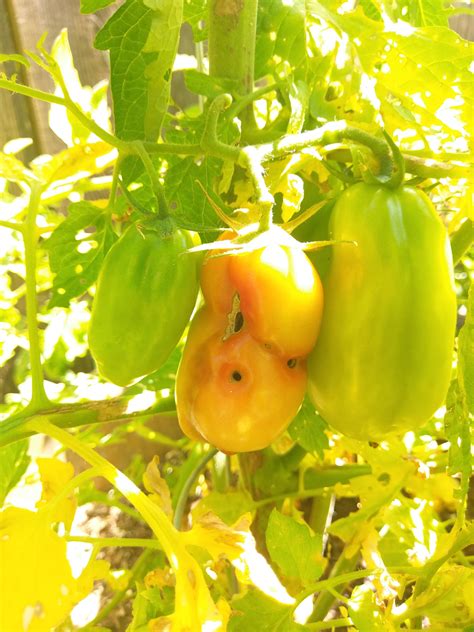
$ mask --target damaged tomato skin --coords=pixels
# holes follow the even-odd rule
[[[253,451],[266,447],[282,433],[299,410],[306,388],[306,368],[304,360],[288,360],[271,353],[245,329],[223,339],[226,318],[204,307],[196,315],[192,323],[176,379],[176,398],[178,417],[181,428],[191,438],[205,440],[224,452],[229,453]]]
[[[298,248],[273,244],[262,248],[244,252],[227,253],[216,250],[207,257],[201,270],[201,286],[206,303],[216,312],[229,313],[232,309],[234,296],[238,295],[245,326],[254,338],[270,350],[289,359],[307,356],[314,346],[319,332],[323,309],[323,288],[316,270],[304,252]],[[224,233],[223,239],[231,239],[232,233]]]

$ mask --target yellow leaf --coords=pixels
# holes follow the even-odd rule
[[[9,631],[45,632],[55,628],[67,617],[74,605],[88,594],[92,589],[94,580],[104,573],[104,563],[92,562],[78,579],[74,579],[66,554],[66,543],[51,527],[48,514],[13,507],[9,507],[0,512],[0,630]]]
[[[145,488],[151,495],[151,499],[165,512],[167,516],[172,516],[173,511],[171,501],[170,491],[159,470],[159,456],[155,455],[150,463],[149,463],[143,476],[143,481]]]
[[[299,212],[304,195],[304,187],[303,180],[298,176],[294,174],[287,174],[279,183],[274,192],[281,192],[283,196],[282,205],[282,218],[284,222],[289,221],[293,215]]]
[[[225,557],[231,561],[237,559],[242,555],[245,543],[246,533],[249,529],[251,519],[249,514],[244,516],[232,527],[227,525],[219,518],[215,514],[208,512],[202,516],[190,531],[184,532],[180,535],[186,545],[198,546],[207,550],[215,561]]]
[[[36,507],[41,508],[51,501],[54,501],[61,492],[65,485],[71,480],[74,475],[74,469],[71,463],[62,461],[54,458],[39,458],[36,460],[42,485],[42,496]],[[67,528],[71,526],[75,513],[77,504],[74,495],[54,503],[54,513],[50,515],[51,519],[60,522],[64,522]]]

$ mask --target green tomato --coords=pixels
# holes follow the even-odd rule
[[[330,220],[330,236],[333,240],[354,242],[334,244],[329,272],[325,284],[325,306],[320,335],[309,361],[309,394],[314,404],[326,421],[343,434],[362,440],[382,440],[390,433],[400,433],[414,429],[427,421],[444,401],[450,380],[456,317],[456,303],[450,246],[445,229],[428,197],[418,189],[405,187],[394,190],[381,186],[359,183],[347,189],[337,201]]]
[[[155,218],[130,226],[107,254],[98,280],[97,289],[93,304],[89,335],[89,346],[101,374],[107,379],[121,386],[125,386],[158,369],[166,361],[178,342],[189,320],[195,304],[199,287],[199,264],[202,258],[196,253],[186,253],[188,249],[200,242],[197,235],[189,231],[177,229],[170,218],[161,220]]]

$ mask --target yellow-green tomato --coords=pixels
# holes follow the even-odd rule
[[[353,242],[333,245],[331,266],[325,284],[325,308],[319,338],[309,360],[308,372],[310,397],[324,419],[337,431],[354,438],[379,441],[389,435],[415,429],[429,419],[444,401],[450,380],[456,316],[456,298],[454,289],[451,251],[445,228],[427,196],[417,188],[405,187],[394,190],[382,186],[359,183],[347,189],[337,201],[330,222],[330,236],[332,240]]]
[[[123,387],[156,370],[164,363],[177,344],[189,320],[196,301],[199,285],[199,254],[186,252],[199,242],[197,235],[188,231],[177,229],[170,218],[162,220],[156,218],[130,226],[107,254],[98,281],[96,293],[93,304],[89,335],[89,346],[101,374],[110,381]]]

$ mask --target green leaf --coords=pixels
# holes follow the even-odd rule
[[[206,25],[208,9],[208,5],[207,0],[185,0],[184,5],[184,14],[183,21],[188,23],[192,27],[194,42],[200,42],[206,39],[208,30]]]
[[[165,177],[166,196],[172,214],[181,226],[186,227],[205,226],[209,227],[213,226],[218,227],[221,223],[198,183],[199,181],[205,190],[212,190],[220,172],[221,161],[217,159],[208,157],[198,160],[192,156],[184,158],[171,158],[169,162],[170,166]]]
[[[235,81],[212,77],[206,74],[193,69],[191,69],[184,71],[185,84],[188,90],[194,93],[203,95],[212,99],[225,92],[234,92]]]
[[[233,525],[240,517],[254,509],[254,503],[249,493],[245,491],[235,491],[224,493],[213,491],[198,504],[200,514],[210,511],[214,513],[228,525]]]
[[[325,566],[322,554],[322,538],[320,534],[312,534],[310,529],[306,524],[300,523],[288,516],[282,514],[274,509],[270,515],[266,533],[266,543],[272,560],[278,565],[285,577],[292,579],[298,579],[304,586],[315,582],[320,578]]]
[[[258,11],[255,62],[255,77],[258,79],[273,71],[274,67],[279,63],[278,59],[287,61],[294,70],[298,69],[301,74],[304,70],[304,63],[306,59],[306,28],[305,21],[306,9],[304,0],[294,0],[290,2],[283,0],[264,0],[259,3]]]
[[[456,494],[463,504],[467,496],[469,487],[469,481],[472,471],[471,438],[471,423],[474,412],[474,292],[472,284],[468,299],[468,311],[464,325],[458,337],[458,372],[457,379],[453,381],[449,390],[446,403],[447,411],[444,419],[446,435],[450,443],[449,454],[449,472],[454,475],[461,473],[461,484]]]
[[[394,446],[386,450],[368,447],[360,442],[353,442],[352,447],[353,451],[366,459],[372,468],[372,474],[353,479],[350,484],[351,495],[359,498],[359,509],[351,513],[346,517],[340,518],[331,524],[327,531],[349,543],[356,533],[363,528],[367,529],[370,522],[382,511],[392,503],[415,472],[416,468],[415,463],[407,462]]]
[[[96,280],[106,253],[116,240],[116,236],[107,217],[102,209],[87,201],[82,201],[69,206],[69,216],[55,230],[45,244],[46,249],[48,250],[51,270],[55,274],[49,307],[67,307],[71,299],[82,295]],[[95,227],[95,232],[84,232],[91,227]]]
[[[365,14],[370,18],[374,20],[381,20],[382,18],[381,14],[376,4],[370,0],[360,0],[360,4],[363,9]]]
[[[315,409],[307,397],[306,397],[300,410],[288,429],[291,438],[296,441],[308,452],[317,454],[321,461],[324,457],[324,450],[329,447],[329,441],[328,436],[324,432],[327,428],[327,424]]]
[[[394,21],[401,20],[409,23],[414,26],[441,26],[448,27],[448,12],[446,11],[447,3],[443,0],[404,0],[403,2],[389,3],[384,4],[388,10],[390,18]]]
[[[391,632],[397,629],[377,603],[375,594],[369,586],[364,584],[360,586],[356,586],[352,592],[348,606],[350,616],[354,624],[359,632]]]
[[[114,111],[117,136],[125,140],[157,140],[160,134],[162,123],[168,107],[173,63],[176,55],[183,15],[183,0],[127,0],[108,21],[97,35],[94,45],[101,50],[110,49],[111,71],[111,85],[114,102]]]
[[[25,440],[8,445],[0,449],[0,506],[2,506],[8,493],[16,486],[25,472],[30,461],[28,454],[29,441]]]
[[[32,174],[24,165],[20,160],[11,155],[0,152],[0,178],[4,178],[13,182],[22,182],[27,181]]]
[[[232,601],[233,613],[228,626],[228,632],[254,632],[257,630],[260,632],[295,632],[304,631],[304,627],[294,622],[293,617],[293,610],[290,606],[280,603],[260,592],[256,590],[249,590],[245,595],[236,597]]]
[[[173,591],[168,587],[152,586],[146,589],[145,584],[141,583],[137,585],[138,590],[132,606],[133,617],[132,620],[127,628],[127,632],[145,632],[149,630],[148,623],[153,619],[173,613]]]
[[[461,389],[465,397],[468,412],[474,415],[474,283],[471,283],[467,305],[467,313],[465,322],[459,334],[458,343],[458,378]]]
[[[86,14],[93,13],[100,10],[105,8],[116,2],[116,0],[81,0],[81,4],[80,9],[81,13]]]
[[[375,88],[378,98],[382,104],[381,111],[386,116],[384,104],[387,99],[396,100],[405,108],[411,111],[425,128],[441,126],[449,139],[458,138],[461,127],[467,129],[471,122],[471,114],[474,103],[474,84],[470,70],[473,54],[473,44],[463,40],[453,31],[443,26],[428,26],[416,28],[402,22],[393,23],[388,20],[384,23],[372,20],[365,15],[361,7],[349,13],[341,14],[336,11],[340,4],[308,0],[308,10],[317,18],[321,17],[349,37],[354,49],[354,63],[360,64],[365,72],[376,81]],[[398,124],[394,122],[389,125],[396,128]],[[401,120],[399,127],[406,127]]]
[[[459,565],[452,564],[441,568],[433,578],[427,590],[417,597],[407,601],[409,616],[420,615],[428,617],[432,625],[444,625],[448,628],[461,629],[461,626],[474,625],[474,607],[472,597],[474,593],[474,569]]]

